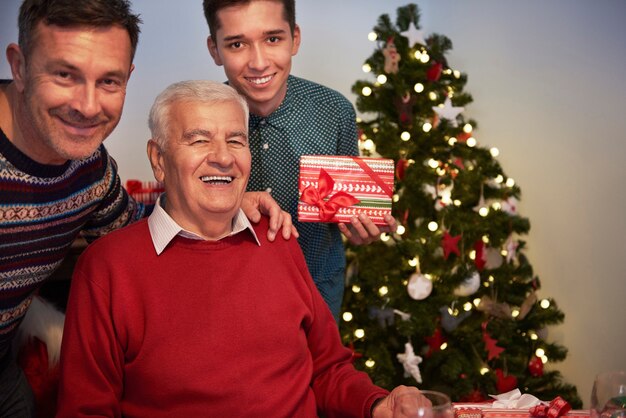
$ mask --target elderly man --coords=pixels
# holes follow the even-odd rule
[[[77,263],[69,299],[61,361],[60,418],[92,415],[118,417],[212,416],[221,417],[316,417],[319,411],[328,417],[390,417],[399,393],[419,393],[416,388],[399,387],[390,393],[373,385],[367,375],[352,368],[350,351],[342,347],[333,316],[313,283],[300,249],[296,241],[279,239],[269,246],[266,236],[268,224],[265,219],[253,227],[240,208],[250,173],[251,158],[247,134],[247,103],[228,85],[207,81],[190,81],[173,84],[158,96],[152,108],[149,121],[153,137],[148,143],[148,154],[156,179],[165,183],[165,191],[149,218],[107,235],[90,246]]]

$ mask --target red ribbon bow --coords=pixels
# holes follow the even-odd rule
[[[345,192],[341,191],[337,192],[328,200],[324,200],[332,191],[334,187],[334,181],[330,175],[321,167],[318,182],[318,189],[311,185],[306,187],[303,191],[300,199],[307,204],[319,207],[320,211],[319,217],[323,221],[330,221],[340,207],[348,207],[360,202],[357,198]]]
[[[548,405],[543,404],[532,407],[529,412],[532,417],[541,418],[557,418],[566,415],[571,409],[571,405],[561,397],[557,396],[556,398],[551,401]]]

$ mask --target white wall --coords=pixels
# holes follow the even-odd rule
[[[501,152],[499,159],[507,174],[515,179],[522,189],[521,213],[532,221],[527,254],[544,285],[540,297],[554,297],[566,316],[564,325],[550,328],[550,336],[570,349],[567,361],[556,366],[577,387],[587,406],[594,374],[604,370],[626,368],[626,330],[624,310],[626,295],[626,252],[622,243],[626,233],[626,199],[623,189],[626,153],[626,24],[626,2],[619,0],[521,0],[421,0],[422,26],[428,33],[435,32],[448,36],[454,45],[448,64],[470,76],[466,89],[475,98],[464,114],[479,121],[478,139],[482,145],[497,146]],[[204,43],[208,31],[201,11],[201,1],[134,0],[134,10],[141,13],[144,23],[123,119],[106,145],[118,161],[122,178],[152,179],[144,149],[149,134],[146,125],[147,112],[156,94],[170,82],[185,79],[206,78],[225,80],[222,71],[211,63]],[[303,42],[292,72],[337,89],[354,101],[350,88],[355,80],[366,77],[359,68],[375,47],[365,38],[381,13],[389,13],[394,20],[396,7],[403,6],[410,0],[298,0],[297,17],[303,33]],[[19,0],[0,0],[0,45],[17,39],[15,24]],[[0,78],[10,75],[4,58],[0,64]]]

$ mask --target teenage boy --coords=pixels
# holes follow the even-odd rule
[[[321,85],[290,75],[292,58],[298,51],[301,39],[301,31],[295,20],[295,0],[204,0],[203,5],[210,32],[207,43],[210,54],[217,65],[223,66],[230,85],[246,98],[250,109],[249,129],[252,158],[252,170],[248,190],[269,190],[281,207],[292,215],[300,235],[299,240],[309,269],[318,288],[338,321],[344,291],[345,257],[341,233],[353,244],[367,244],[377,239],[382,231],[366,216],[354,217],[349,225],[324,223],[298,223],[297,217],[299,157],[306,154],[343,155],[358,155],[358,143],[354,109],[350,102],[339,93]],[[396,221],[389,215],[386,219],[389,230],[396,230]]]

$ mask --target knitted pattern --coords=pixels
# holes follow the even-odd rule
[[[35,162],[16,148],[0,129],[0,354],[6,352],[18,326],[29,307],[34,292],[59,266],[68,252],[72,243],[81,232],[89,241],[145,216],[146,208],[128,197],[120,182],[115,161],[108,154],[103,146],[88,158],[76,161],[69,161],[62,165],[46,165]]]

